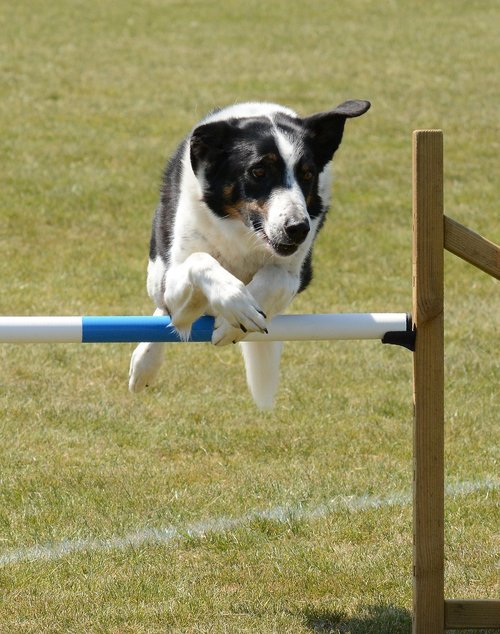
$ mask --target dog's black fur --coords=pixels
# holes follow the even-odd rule
[[[267,319],[284,310],[296,294],[306,288],[312,277],[311,255],[315,237],[323,224],[329,201],[330,173],[328,166],[342,139],[346,119],[362,115],[371,105],[365,101],[347,101],[333,110],[302,118],[289,109],[271,104],[241,104],[213,112],[200,122],[179,146],[164,172],[160,201],[153,222],[148,273],[148,291],[161,314],[170,314],[173,324],[183,336],[188,336],[192,322],[204,312],[216,316],[213,343],[220,344],[241,340],[248,331],[266,332]],[[141,344],[134,354],[131,367],[131,390],[142,389],[154,376],[159,366],[159,344]],[[262,372],[251,343],[244,342],[244,354],[250,388],[259,405],[268,406],[274,396],[256,386],[255,375]],[[270,384],[275,384],[276,357],[274,353],[274,362],[265,361]]]

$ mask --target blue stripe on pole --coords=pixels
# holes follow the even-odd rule
[[[92,317],[82,317],[82,343],[149,342],[161,341],[166,342],[181,342],[180,338],[172,325],[169,317],[133,316],[94,316]],[[211,342],[214,325],[214,317],[204,316],[193,323],[189,341],[196,342]]]

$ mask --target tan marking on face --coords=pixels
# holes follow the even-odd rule
[[[225,185],[223,189],[223,193],[225,200],[230,200],[234,191],[235,187],[235,186],[234,182],[233,184]]]
[[[252,214],[256,214],[263,218],[267,218],[269,211],[269,206],[266,200],[261,202],[256,200],[242,198],[233,203],[229,203],[224,206],[224,211],[229,217],[243,221],[245,216]]]
[[[237,203],[232,204],[228,204],[224,206],[224,210],[227,215],[231,218],[236,219],[243,221],[242,215],[241,214],[239,205],[239,201],[235,202]]]
[[[268,153],[270,154],[265,155],[264,160],[266,160],[270,162],[276,162],[278,161],[278,157],[277,154],[273,153]]]
[[[224,210],[226,214],[230,217],[234,219],[238,219],[242,220],[240,209],[241,209],[239,200],[235,202],[231,202],[236,185],[234,184],[228,184],[223,187],[223,195],[226,202],[224,206]]]
[[[301,169],[304,175],[309,172],[310,176],[307,180],[307,182],[311,182],[311,184],[314,177],[314,176],[311,171],[310,165],[304,164]],[[310,190],[306,197],[306,202],[308,208],[312,203],[313,201],[313,190],[310,186]]]
[[[252,213],[255,213],[264,218],[267,218],[269,213],[269,204],[267,200],[262,201],[254,200],[248,200],[246,206],[247,210]]]

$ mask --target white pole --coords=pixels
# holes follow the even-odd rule
[[[168,317],[103,316],[105,317],[0,317],[0,343],[23,343],[120,342],[160,341],[175,342],[180,341]],[[271,320],[268,327],[268,334],[248,333],[245,340],[250,341],[273,341],[371,339],[382,339],[387,332],[407,332],[409,328],[407,313],[358,313],[356,314],[324,314],[280,315]],[[210,341],[213,328],[213,318],[203,317],[192,325],[192,341]]]
[[[50,342],[59,343],[80,343],[82,340],[82,317],[43,317],[39,316],[35,317],[23,317],[8,316],[0,318],[0,343],[46,343]]]
[[[274,318],[268,328],[269,334],[249,333],[244,340],[251,341],[263,341],[267,340],[284,341],[329,340],[380,339],[388,332],[398,331],[404,333],[407,329],[407,313],[359,313],[357,314],[321,314],[281,315]]]

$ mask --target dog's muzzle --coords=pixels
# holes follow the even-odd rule
[[[291,219],[284,224],[281,240],[269,240],[270,243],[273,249],[278,255],[285,256],[291,255],[296,252],[298,248],[305,240],[310,230],[310,225],[308,220],[306,219],[298,221]]]
[[[279,255],[286,256],[295,253],[299,247],[306,240],[311,228],[306,206],[302,192],[297,187],[284,188],[275,192],[272,197],[267,220],[263,228],[274,251]]]

